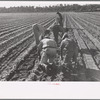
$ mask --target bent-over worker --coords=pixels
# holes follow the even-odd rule
[[[38,50],[40,54],[41,51],[41,57],[40,64],[49,64],[47,63],[52,64],[54,63],[55,56],[56,58],[57,49],[57,45],[55,41],[56,40],[50,39],[50,30],[46,30],[45,33],[44,39],[41,40],[38,46]]]
[[[64,48],[66,51],[65,60],[64,58],[64,63],[67,63],[67,65],[71,66],[71,60],[72,58],[75,62],[75,65],[77,63],[78,49],[78,47],[75,41],[72,39],[68,37],[68,33],[65,33],[62,41],[60,45],[61,51],[61,59],[63,59],[63,52]]]
[[[43,26],[37,23],[36,23],[32,25],[32,30],[34,34],[36,43],[38,45],[40,41],[44,35],[44,31],[46,30]],[[41,38],[38,37],[42,36],[41,37]]]

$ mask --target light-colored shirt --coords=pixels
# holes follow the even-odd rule
[[[62,51],[65,47],[66,49],[66,50],[70,52],[70,51],[74,51],[77,46],[76,45],[75,41],[73,39],[65,38],[66,39],[62,40],[60,47]]]
[[[56,44],[55,40],[47,38],[43,38],[45,39],[41,40],[38,46],[39,51],[40,51],[44,48],[50,47],[51,48],[57,48],[57,44]]]

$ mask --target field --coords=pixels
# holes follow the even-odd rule
[[[61,73],[58,73],[56,77],[52,79],[51,79],[50,75],[45,77],[40,73],[38,72],[34,72],[38,63],[37,57],[36,46],[34,39],[34,35],[32,31],[32,24],[37,23],[41,24],[42,25],[47,28],[51,26],[53,24],[55,16],[55,13],[8,13],[0,14],[0,80],[3,81],[37,81],[35,80],[42,81],[99,81],[100,79],[100,13],[94,12],[89,12],[79,13],[73,12],[69,12],[67,13],[63,13],[64,21],[64,27],[70,28],[69,32],[70,36],[74,38],[77,42],[79,48],[78,57],[78,63],[77,68],[74,68],[73,72],[66,72],[65,74]],[[63,67],[59,63],[58,66]],[[58,57],[58,63],[59,59]],[[41,74],[42,75],[42,79],[41,76]]]

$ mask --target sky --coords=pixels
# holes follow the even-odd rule
[[[49,6],[52,5],[50,6],[55,5],[59,4],[57,5],[62,4],[78,4],[82,5],[87,4],[100,4],[100,1],[0,1],[0,7],[6,7],[7,8],[12,7],[25,6],[36,6],[34,7],[38,6],[42,7],[47,6]]]

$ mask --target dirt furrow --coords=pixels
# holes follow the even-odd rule
[[[90,61],[93,61],[91,63],[88,64],[89,66],[86,66],[86,71],[87,71],[86,77],[87,76],[87,77],[90,80],[92,79],[92,80],[95,80],[96,81],[96,80],[100,80],[100,71],[97,65],[95,65],[96,63],[93,57],[93,51],[92,50],[97,51],[97,48],[93,45],[93,43],[91,42],[92,40],[90,40],[90,38],[88,38],[84,30],[82,30],[83,31],[83,34],[82,33],[81,30],[78,30],[78,32],[80,32],[79,34],[81,34],[81,37],[83,40],[88,49],[90,51],[88,52],[85,50],[85,53],[91,55],[91,57],[92,59],[90,60],[89,59],[86,60],[87,63],[88,63],[88,60]],[[79,24],[75,23],[76,21],[73,20],[74,25],[75,24],[75,27],[81,28],[79,26]],[[83,38],[83,34],[85,34],[86,36],[84,36],[84,38]],[[95,63],[93,64],[93,62]],[[95,66],[93,66],[94,64]],[[89,52],[91,52],[89,53]],[[82,27],[81,27],[82,28]],[[91,49],[92,49],[92,50]],[[95,54],[94,54],[95,55]],[[85,60],[85,59],[84,60]],[[89,67],[90,66],[90,67]]]
[[[36,23],[34,20],[34,23],[31,23],[23,28],[19,29],[16,31],[12,32],[9,34],[4,34],[6,35],[2,34],[4,35],[0,37],[0,42],[2,42],[9,39],[9,38],[14,37],[19,34],[24,33],[26,32],[24,31],[28,31],[26,30],[31,29],[32,25],[32,24]],[[51,18],[49,19],[42,20],[37,22],[42,24],[41,22],[42,22],[44,23],[43,24],[48,22],[53,18]],[[43,21],[44,21],[45,22],[43,22]]]
[[[79,30],[78,30],[80,34],[80,35],[83,39],[89,49],[91,53],[91,54],[96,62],[96,63],[99,69],[100,67],[100,59],[99,61],[100,57],[100,50],[98,50],[98,49],[94,44],[89,38],[90,37],[86,37],[88,36],[83,32]],[[87,31],[89,28],[88,26],[88,29],[85,27],[84,27],[83,22],[82,24],[79,20],[78,22],[81,24],[79,25],[82,25]],[[95,32],[95,34],[96,34],[96,33]]]
[[[25,66],[28,67],[30,65],[29,61],[33,60],[33,61],[33,63],[31,63],[32,67],[31,68],[33,69],[29,70],[29,74],[27,71],[27,75],[25,73],[23,76],[25,77],[19,78],[22,76],[18,76],[22,73],[24,73],[25,70],[22,72],[22,71],[17,74],[18,73],[15,74],[11,80],[12,80],[16,81],[14,80],[20,81],[24,80],[29,81],[68,81],[79,80],[83,80],[85,79],[80,79],[84,76],[82,75],[77,71],[73,70],[76,72],[73,73],[65,72],[63,76],[62,73],[58,73],[56,77],[52,79],[52,77],[48,76],[44,77],[43,75],[44,74],[35,70],[35,68],[36,70],[39,62],[38,61],[37,54],[36,56],[35,54],[36,58],[34,57],[35,56],[31,57],[33,56],[29,57],[28,63],[27,60],[23,61],[23,63],[20,68],[24,69],[25,67]],[[77,69],[78,70],[80,70],[81,67],[81,69],[80,73],[82,70],[82,65],[83,67],[82,62],[80,55],[79,53],[78,59],[79,65]],[[61,58],[56,58],[58,59],[57,63],[58,63],[59,68],[62,67],[63,67],[65,66],[61,66],[59,62],[61,62],[60,59]],[[70,36],[74,38],[74,36],[72,30],[69,32]],[[70,26],[68,22],[66,23],[67,25],[65,26],[67,26],[71,27]],[[33,59],[35,58],[36,60],[35,59],[35,63],[34,61]],[[25,61],[26,63],[27,64],[24,63]],[[26,67],[26,70],[28,69]],[[34,66],[34,62],[35,64]]]
[[[18,19],[19,15],[16,20],[15,18],[15,21],[12,21],[7,23],[7,20],[6,23],[3,25],[4,24],[0,25],[0,29],[2,30],[3,28],[4,30],[8,28],[8,29],[11,28],[13,29],[15,27],[21,26],[28,22],[31,23],[35,21],[33,20],[35,20],[39,19],[37,20],[41,19],[42,21],[43,17],[39,16],[37,17],[36,13],[33,17],[31,16],[30,15],[28,19],[25,15],[25,18],[22,18]],[[48,17],[46,14],[45,18],[47,16]],[[40,15],[41,15],[41,14],[40,13]],[[43,13],[43,15],[44,15],[44,14]]]
[[[100,36],[99,31],[100,33],[100,28],[97,27],[96,29],[96,26],[94,27],[87,23],[86,23],[79,19],[75,18],[74,19],[76,20],[87,30],[96,38],[100,41]],[[88,29],[88,27],[89,27],[89,28]]]
[[[28,26],[28,27],[35,23],[39,22],[39,23],[43,21],[45,19],[42,18],[38,19],[33,20],[35,21],[30,21],[25,23],[21,23],[21,25],[18,24],[18,26],[14,27],[15,26],[11,27],[11,30],[9,26],[7,29],[1,30],[0,31],[3,31],[0,33],[0,37],[3,36],[8,35],[14,32],[15,31],[17,31],[23,28]],[[48,19],[47,17],[45,20]]]
[[[32,36],[31,39],[29,39],[29,41],[26,42],[26,43],[25,42],[22,45],[19,45],[20,47],[15,48],[15,51],[14,51],[14,49],[12,50],[12,52],[9,53],[12,54],[12,56],[11,55],[9,56],[8,54],[8,58],[6,57],[8,60],[6,60],[5,64],[4,63],[2,64],[3,66],[0,67],[3,68],[4,71],[1,70],[3,72],[1,73],[1,80],[5,79],[5,77],[7,74],[6,73],[9,73],[10,67],[11,65],[10,64],[12,64],[13,62],[24,49],[28,48],[29,44],[32,43],[34,41],[34,38]],[[50,21],[49,24],[48,23],[46,24],[44,23],[46,25],[47,28],[49,24],[51,24],[54,20]],[[13,55],[13,53],[15,54]],[[24,45],[24,44],[26,44]],[[23,50],[21,51],[21,50]],[[30,41],[31,40],[31,41]],[[30,42],[29,41],[30,41]],[[28,45],[28,46],[27,45]],[[16,51],[16,52],[15,52]],[[10,56],[11,56],[11,57]],[[9,58],[10,57],[10,58]],[[8,66],[9,65],[9,66]],[[5,70],[4,69],[5,69]]]

